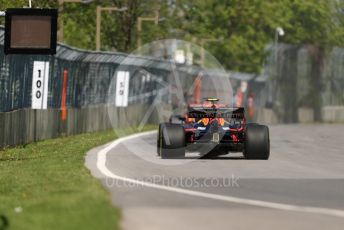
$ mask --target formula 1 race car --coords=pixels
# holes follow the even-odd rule
[[[202,104],[192,104],[188,106],[188,110],[186,114],[182,116],[172,116],[169,123],[161,123],[159,126],[157,142],[157,149],[158,155],[162,158],[184,158],[186,150],[198,150],[203,155],[224,155],[230,152],[243,152],[245,159],[256,159],[267,160],[270,154],[269,131],[267,126],[254,123],[246,123],[244,108],[232,108],[228,106],[219,104],[217,99],[209,98]]]

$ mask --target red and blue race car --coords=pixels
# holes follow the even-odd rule
[[[230,152],[243,152],[245,159],[258,159],[267,160],[270,154],[269,131],[268,127],[264,125],[260,125],[256,123],[246,123],[244,108],[234,108],[218,103],[218,99],[209,98],[203,104],[189,104],[187,113],[183,115],[172,116],[169,123],[161,123],[159,126],[157,142],[157,149],[158,155],[162,158],[184,158],[186,151],[198,151],[203,155],[224,155]]]

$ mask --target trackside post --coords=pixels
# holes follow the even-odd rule
[[[62,90],[61,105],[61,119],[62,121],[66,121],[67,119],[67,111],[66,104],[67,96],[67,92],[68,74],[68,70],[66,69],[64,69],[63,74],[63,86]]]

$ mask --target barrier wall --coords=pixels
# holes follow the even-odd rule
[[[323,120],[326,122],[344,122],[344,106],[326,106],[322,108],[322,112]]]
[[[344,106],[324,106],[321,110],[323,122],[328,123],[340,123],[344,122]],[[271,109],[269,109],[261,108],[257,110],[256,118],[256,122],[266,124],[274,124],[283,123],[282,121],[278,120],[278,118],[275,112]],[[314,115],[314,110],[310,108],[299,108],[297,111],[298,123],[311,123],[315,122]]]
[[[4,113],[0,113],[0,148],[25,144],[36,141],[54,138],[66,135],[72,135],[90,132],[94,132],[131,126],[137,126],[141,123],[144,116],[150,107],[144,104],[130,105],[126,108],[121,108],[104,105],[91,106],[83,108],[68,108],[68,118],[65,122],[60,120],[60,109],[35,110],[29,109],[22,109]],[[158,124],[160,119],[167,119],[159,116],[155,108],[144,123],[149,124]]]

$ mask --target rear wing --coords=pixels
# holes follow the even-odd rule
[[[213,108],[195,107],[191,107],[193,108],[189,108],[188,117],[191,118],[199,119],[206,118],[216,118],[235,119],[244,119],[245,117],[245,111],[243,107],[235,108]]]

